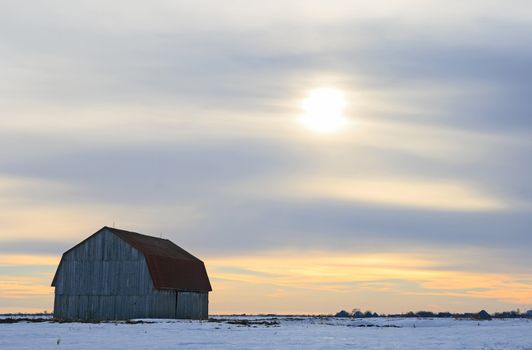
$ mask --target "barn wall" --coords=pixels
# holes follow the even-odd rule
[[[109,231],[104,230],[65,254],[57,272],[55,293],[54,316],[61,319],[72,320],[105,320],[139,318],[190,318],[199,319],[208,317],[208,293],[196,293],[178,292],[178,296],[174,290],[159,290],[155,289],[143,254]]]
[[[176,314],[176,318],[193,319],[208,319],[208,293],[186,292],[178,292]]]

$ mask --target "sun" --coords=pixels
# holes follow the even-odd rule
[[[339,131],[345,127],[347,120],[343,114],[346,104],[344,93],[338,89],[330,87],[321,87],[311,91],[306,98],[302,101],[301,106],[303,113],[299,120],[303,126],[312,131],[320,133],[330,133]]]

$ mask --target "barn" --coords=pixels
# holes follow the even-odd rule
[[[55,288],[54,317],[63,320],[123,320],[135,318],[165,318],[208,319],[208,292],[213,291],[203,262],[169,240],[108,227],[104,227],[63,254],[51,285]]]

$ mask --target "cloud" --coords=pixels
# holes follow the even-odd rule
[[[195,7],[158,3],[147,8],[141,3],[105,7],[114,17],[99,16],[97,3],[73,6],[57,2],[56,6],[35,4],[34,10],[21,9],[14,3],[4,15],[4,60],[2,64],[7,74],[1,87],[4,96],[3,105],[16,112],[19,119],[31,109],[38,111],[51,105],[73,106],[80,109],[95,105],[110,108],[126,104],[151,105],[153,114],[169,104],[179,110],[196,107],[243,112],[273,108],[289,96],[306,88],[310,75],[333,75],[349,89],[371,90],[380,93],[379,105],[371,106],[373,111],[386,106],[404,105],[407,98],[408,108],[425,111],[415,119],[427,122],[426,114],[444,114],[443,124],[452,122],[455,127],[486,128],[493,124],[497,127],[513,128],[514,122],[504,122],[498,116],[504,112],[505,120],[525,122],[528,109],[523,88],[531,81],[527,63],[531,53],[526,34],[530,29],[525,21],[517,20],[532,15],[526,11],[488,11],[501,8],[503,4],[469,4],[456,13],[438,3],[390,6],[341,3],[326,7],[335,14],[329,17],[321,6],[293,2],[266,6],[265,11],[274,17],[269,17],[255,6],[238,6],[238,11],[227,9],[211,12],[220,5],[210,3],[209,10],[198,12]],[[293,6],[303,15],[296,21],[286,9]],[[425,94],[446,85],[449,94]],[[414,8],[427,8],[422,17]],[[27,18],[23,25],[11,18]],[[432,24],[422,32],[417,29],[427,23]],[[255,15],[244,16],[245,8]],[[41,115],[30,119],[54,118]],[[380,117],[397,118],[397,113]]]
[[[284,195],[310,199],[326,199],[361,202],[394,206],[401,206],[421,208],[428,210],[443,210],[486,211],[504,209],[507,205],[499,200],[477,193],[463,185],[454,183],[422,180],[416,179],[383,179],[338,178],[324,176],[326,177],[314,177],[289,180],[284,184],[280,185],[278,189],[266,189],[270,195],[273,191],[278,191],[280,198]]]
[[[471,1],[453,6],[441,1],[375,1],[371,3],[336,1],[326,6],[317,1],[271,2],[251,5],[241,0],[227,4],[206,0],[199,3],[160,1],[150,3],[132,2],[8,2],[0,15],[0,109],[0,253],[20,256],[58,254],[105,224],[168,237],[199,255],[212,259],[288,249],[323,250],[332,255],[389,252],[446,254],[465,278],[487,288],[458,291],[399,279],[397,283],[392,276],[357,284],[357,288],[385,290],[393,285],[416,294],[422,287],[436,294],[483,298],[494,292],[494,305],[504,305],[500,276],[525,271],[532,261],[523,248],[530,244],[532,189],[529,179],[532,152],[529,92],[532,80],[531,9],[527,2]],[[298,128],[299,102],[310,89],[325,85],[345,90],[351,129],[329,138],[311,135]],[[243,260],[219,270],[219,279],[238,279],[224,286],[230,293],[245,287],[266,297],[283,295],[277,309],[290,308],[298,293],[283,286],[266,287],[260,292],[239,276],[267,278]],[[529,291],[510,277],[508,283],[524,294],[509,296],[506,300],[525,300]],[[325,295],[298,290],[307,303],[316,303]],[[459,250],[471,254],[471,259],[456,259]],[[239,307],[227,299],[221,308]],[[419,302],[443,301],[418,296]],[[356,296],[372,300],[374,295],[361,293]],[[344,280],[326,287],[337,290]],[[477,280],[469,272],[490,277]],[[24,263],[13,268],[23,273]],[[430,257],[419,265],[434,262]]]

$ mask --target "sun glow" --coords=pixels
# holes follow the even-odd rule
[[[327,87],[323,87],[311,91],[307,97],[302,101],[301,106],[304,113],[299,120],[303,126],[310,130],[321,133],[329,133],[338,131],[345,127],[347,120],[344,116],[343,112],[346,106],[346,100],[343,92],[335,88]]]

